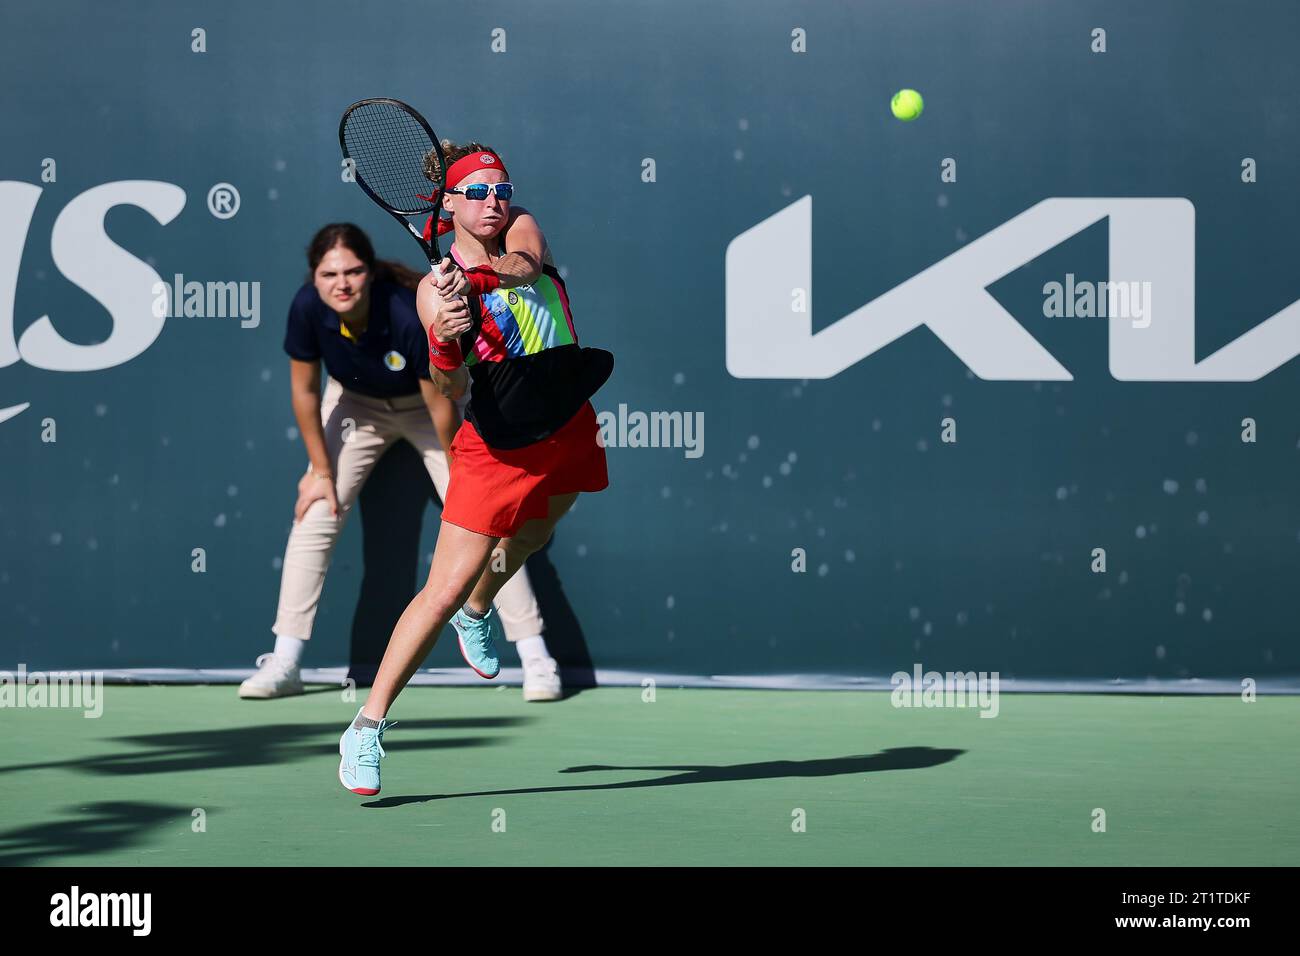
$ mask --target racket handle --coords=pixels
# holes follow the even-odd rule
[[[440,278],[444,275],[444,271],[442,267],[442,258],[430,261],[431,272],[438,278]],[[465,296],[461,295],[455,296],[463,301],[465,300]]]

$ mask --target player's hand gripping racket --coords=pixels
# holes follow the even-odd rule
[[[340,122],[339,137],[344,157],[351,162],[357,183],[371,199],[401,223],[419,243],[433,271],[441,277],[441,262],[436,217],[431,222],[426,234],[410,222],[408,216],[438,216],[445,182],[446,164],[440,142],[426,120],[410,106],[391,98],[368,98],[347,107]]]

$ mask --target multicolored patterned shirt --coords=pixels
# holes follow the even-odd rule
[[[552,265],[543,265],[542,275],[530,285],[496,289],[469,302],[475,326],[460,339],[472,380],[467,416],[490,446],[504,449],[519,448],[542,440],[567,423],[607,378],[612,368],[612,356],[603,350],[580,348],[564,280]],[[450,254],[463,269],[466,265],[453,247]]]

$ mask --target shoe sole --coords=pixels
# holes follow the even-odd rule
[[[463,640],[458,631],[458,646],[463,658],[468,666],[481,677],[489,680],[494,679],[499,673],[499,669],[497,674],[487,674],[480,670],[471,662],[464,645]]]
[[[238,695],[241,699],[271,699],[301,695],[305,692],[302,687],[285,691],[277,691],[271,688],[257,688],[245,689],[241,686]]]
[[[338,772],[340,783],[350,792],[359,795],[370,796],[377,795],[380,791],[379,789],[361,788],[354,788],[349,786],[344,778],[344,765],[345,757],[343,741],[341,737],[339,747],[339,751],[341,759]]]
[[[530,691],[525,689],[523,693],[523,699],[527,702],[543,702],[554,701],[562,699],[563,694],[562,690],[554,692],[548,690],[542,691]]]

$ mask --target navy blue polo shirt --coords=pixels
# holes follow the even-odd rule
[[[393,398],[419,392],[419,380],[430,378],[427,337],[417,315],[414,292],[393,283],[373,282],[370,292],[370,311],[367,328],[356,343],[341,334],[339,316],[323,302],[312,284],[305,284],[295,296],[289,311],[284,350],[291,358],[303,361],[322,361],[330,377],[348,389],[374,398]]]

